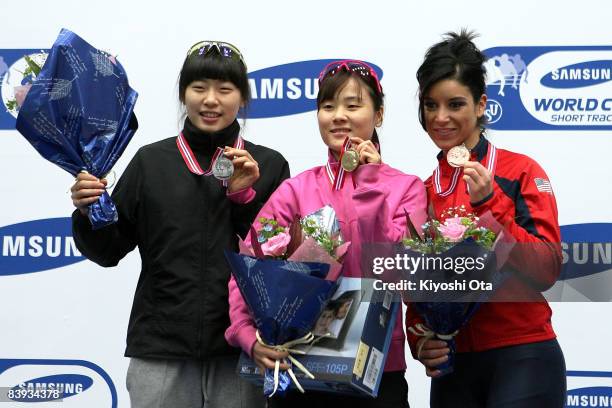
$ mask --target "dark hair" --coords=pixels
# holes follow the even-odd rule
[[[417,71],[417,78],[419,85],[419,120],[422,126],[426,130],[424,111],[424,98],[434,84],[441,80],[452,79],[456,80],[469,89],[476,104],[486,91],[485,81],[486,73],[483,65],[487,57],[478,49],[472,41],[478,35],[463,28],[459,33],[449,32],[444,35],[444,40],[434,45],[426,52],[424,61]],[[482,129],[486,123],[486,116],[479,117],[477,123]]]
[[[340,296],[333,300],[341,304],[345,303],[349,301],[353,301],[355,298],[355,291],[347,291],[343,293]]]
[[[340,304],[335,301],[336,300],[330,300],[325,306],[322,312],[327,311],[331,311],[335,314],[336,314],[339,308]]]
[[[333,75],[327,75],[321,80],[317,97],[317,110],[319,110],[323,102],[331,100],[346,86],[350,78],[355,78],[360,84],[364,85],[373,101],[375,111],[379,111],[383,105],[384,99],[384,92],[378,90],[377,80],[370,76],[363,76],[351,71],[341,70]],[[375,128],[371,140],[380,147],[380,142]]]
[[[222,56],[217,49],[213,48],[201,55],[197,52],[191,52],[186,58],[181,69],[179,76],[179,100],[184,103],[185,94],[187,86],[195,81],[205,79],[213,79],[232,82],[239,90],[246,106],[251,98],[246,66],[238,57],[232,57]]]

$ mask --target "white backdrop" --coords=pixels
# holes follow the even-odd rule
[[[187,48],[201,39],[219,39],[235,43],[244,53],[250,72],[294,62],[334,58],[356,58],[373,62],[384,70],[382,82],[386,94],[385,119],[380,133],[384,160],[393,166],[426,179],[434,168],[436,149],[418,123],[415,73],[428,46],[440,40],[441,33],[467,26],[482,34],[476,41],[481,49],[503,46],[612,46],[612,34],[609,23],[612,7],[608,1],[555,2],[518,0],[510,3],[439,1],[427,6],[423,2],[313,1],[303,3],[238,1],[230,3],[185,1],[151,3],[110,1],[88,4],[79,1],[57,0],[52,2],[30,1],[25,8],[3,2],[0,29],[0,57],[5,50],[50,48],[61,27],[69,28],[95,46],[115,53],[128,73],[132,87],[140,93],[135,111],[141,126],[115,169],[120,174],[139,146],[176,134],[179,128],[176,79]],[[6,269],[0,271],[0,387],[10,386],[9,374],[25,380],[48,375],[79,373],[95,379],[90,392],[65,401],[62,406],[112,407],[110,380],[116,389],[119,407],[130,406],[124,382],[128,360],[123,357],[127,321],[141,262],[134,251],[115,268],[104,269],[88,261],[33,273],[13,274]],[[560,224],[612,223],[610,182],[612,141],[612,130],[552,130],[542,131],[490,131],[490,138],[498,147],[522,152],[536,159],[546,170],[556,192]],[[0,130],[0,233],[4,237],[0,269],[19,254],[6,246],[7,226],[26,222],[70,216],[72,209],[68,191],[72,181],[71,176],[42,159],[14,129]],[[568,388],[600,386],[612,387],[612,379],[601,373],[612,372],[610,316],[612,303],[552,303],[554,326],[565,354],[568,370],[585,372],[582,377],[568,377]],[[291,115],[247,120],[244,136],[250,141],[275,148],[286,157],[294,174],[325,161],[327,152],[319,136],[315,111]],[[427,407],[429,384],[421,365],[409,359],[407,374],[411,407]],[[39,260],[27,255],[19,259],[35,269]],[[71,367],[57,370],[58,360]],[[91,362],[101,369],[96,370],[84,362]],[[612,97],[609,80],[606,95]],[[100,372],[106,372],[111,379],[104,379]]]

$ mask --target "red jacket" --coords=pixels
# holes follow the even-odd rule
[[[554,284],[559,274],[561,265],[560,232],[558,222],[556,202],[546,174],[536,162],[527,156],[500,149],[493,155],[486,138],[482,137],[472,152],[470,160],[477,160],[487,168],[490,156],[497,159],[492,161],[494,177],[493,193],[479,203],[471,203],[465,183],[459,174],[456,189],[446,197],[436,193],[436,181],[433,175],[425,182],[430,208],[439,220],[442,210],[463,205],[479,216],[490,210],[493,215],[516,239],[517,243],[504,268],[511,269],[511,276],[496,295],[501,296],[512,296],[519,293],[531,302],[491,302],[482,304],[470,321],[460,329],[456,342],[458,352],[482,351],[500,347],[549,340],[556,337],[551,324],[551,309],[540,292],[549,288]],[[448,164],[441,153],[438,157],[440,173],[438,187],[443,193],[451,184],[455,169]],[[421,321],[409,304],[406,319],[407,328]],[[409,333],[408,339],[413,355],[416,359],[416,344],[419,337]]]

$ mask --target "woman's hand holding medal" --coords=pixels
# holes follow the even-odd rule
[[[341,164],[345,171],[352,172],[361,164],[381,164],[381,157],[377,148],[371,140],[364,140],[358,137],[354,136],[350,138],[351,146],[343,152],[341,162]]]
[[[463,179],[467,184],[471,202],[476,203],[484,199],[492,193],[493,189],[491,174],[491,172],[480,163],[475,161],[468,161],[463,166]]]
[[[224,150],[223,157],[230,159],[233,166],[233,174],[230,174],[228,186],[228,192],[231,193],[239,191],[252,186],[259,178],[260,174],[258,164],[248,152],[248,151],[231,147],[226,147]]]
[[[354,147],[352,148],[359,154],[359,164],[378,164],[382,163],[380,154],[377,148],[371,140],[364,140],[358,137],[351,137],[351,141]]]

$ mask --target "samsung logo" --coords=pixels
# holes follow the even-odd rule
[[[566,407],[591,407],[595,408],[612,407],[612,387],[590,387],[586,388],[582,388],[568,391]]]
[[[589,61],[568,66],[557,69],[542,77],[541,81],[542,85],[554,88],[574,88],[594,85],[600,83],[606,82],[612,79],[612,60],[600,60],[598,61]]]
[[[562,268],[561,279],[570,279],[590,275],[608,270],[612,270],[612,242],[610,242],[612,237],[612,223],[589,223],[585,224],[576,224],[561,226],[562,243],[561,243],[563,267]]]
[[[556,81],[561,80],[586,80],[584,81],[593,80],[597,81],[601,79],[606,80],[610,80],[610,69],[600,69],[584,68],[582,69],[564,69],[558,70],[554,70],[551,76],[552,80]]]
[[[39,402],[61,400],[80,394],[91,387],[94,380],[87,376],[75,374],[61,374],[42,377],[37,378],[23,382],[12,388],[13,401],[26,402]]]
[[[563,241],[562,246],[563,263],[567,263],[571,259],[576,265],[584,265],[590,262],[594,264],[604,264],[612,267],[612,243],[575,243],[569,244]]]
[[[61,256],[68,257],[81,257],[80,253],[76,248],[74,241],[72,237],[54,236],[48,236],[44,237],[38,235],[27,237],[23,235],[19,236],[4,235],[3,237],[2,254],[3,257],[16,256],[22,257],[26,256],[35,257],[40,257],[44,255],[48,257],[57,257]]]
[[[37,272],[69,265],[85,259],[78,250],[72,236],[72,229],[71,218],[56,218],[31,221],[11,225],[0,228],[1,251],[0,264],[0,275],[12,275]]]
[[[10,388],[3,389],[0,398],[0,402],[11,401],[27,402],[31,403],[49,401],[61,401],[71,397],[70,403],[85,407],[91,406],[116,408],[118,403],[116,388],[109,374],[99,366],[89,361],[81,360],[25,359],[0,359],[0,383],[6,387],[11,384]]]
[[[308,112],[316,109],[316,99],[318,91],[318,76],[321,70],[329,63],[340,59],[332,59],[312,60],[290,63],[266,68],[249,73],[249,83],[252,96],[252,100],[246,112],[246,116],[250,118],[264,118],[277,117]],[[369,63],[381,79],[383,74],[381,69],[376,65]],[[245,117],[245,112],[240,113]]]
[[[281,99],[286,98],[294,100],[304,97],[312,100],[316,98],[318,91],[318,80],[313,78],[289,78],[286,81],[280,78],[261,78],[258,84],[255,79],[250,78],[249,83],[251,90],[253,100],[258,99]]]

